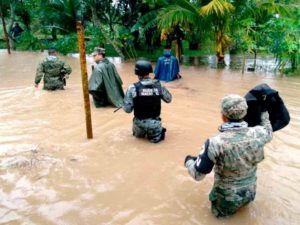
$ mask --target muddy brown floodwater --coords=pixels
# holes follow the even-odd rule
[[[33,83],[37,63],[44,58],[46,53],[13,52],[10,56],[4,51],[0,51],[0,224],[11,224],[34,225],[38,224],[77,225],[119,224],[136,225],[186,225],[193,224],[210,225],[214,224],[231,225],[299,225],[300,217],[299,175],[300,167],[300,79],[268,76],[261,74],[246,73],[242,76],[239,72],[191,67],[181,67],[182,80],[164,84],[173,93],[173,103],[162,105],[162,114],[163,124],[167,129],[166,140],[158,144],[152,144],[144,140],[135,139],[131,133],[132,119],[133,115],[120,111],[113,113],[114,108],[110,107],[97,109],[92,105],[92,116],[94,139],[86,140],[85,121],[79,62],[77,58],[63,57],[72,66],[73,70],[65,91],[49,92],[41,90],[34,90]],[[229,219],[217,219],[211,214],[208,196],[213,183],[213,172],[200,182],[194,182],[183,166],[183,160],[187,154],[197,154],[206,138],[215,134],[221,122],[219,104],[221,97],[228,93],[246,94],[249,89],[262,82],[266,82],[280,93],[290,111],[291,119],[289,126],[275,133],[273,140],[265,148],[265,160],[259,164],[257,192],[256,200]],[[133,63],[121,63],[116,61],[116,66],[124,82],[124,89],[137,79],[133,74]]]

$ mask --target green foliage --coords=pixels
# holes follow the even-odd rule
[[[274,54],[278,60],[278,65],[283,70],[285,65],[286,72],[290,66],[292,71],[299,71],[300,59],[299,46],[300,34],[300,19],[299,1],[295,0],[145,0],[141,1],[131,0],[105,1],[91,0],[84,1],[76,0],[24,0],[20,1],[12,0],[3,0],[3,13],[7,23],[8,30],[14,22],[19,22],[25,31],[16,41],[16,48],[22,50],[37,50],[55,45],[60,53],[78,52],[75,20],[81,20],[85,26],[86,48],[87,53],[92,52],[95,46],[104,46],[107,50],[107,55],[113,56],[124,54],[128,58],[135,58],[141,55],[156,59],[161,53],[161,43],[184,38],[184,55],[194,56],[216,52],[221,60],[225,53],[230,47],[244,54],[254,53],[265,54]],[[0,27],[0,35],[3,39],[2,27]],[[145,50],[154,51],[154,53],[148,54]],[[187,46],[196,50],[190,51]],[[3,40],[0,45],[5,47]],[[113,45],[118,51],[114,51]],[[11,11],[11,7],[16,9]]]
[[[285,64],[290,60],[292,64],[294,63],[299,64],[298,60],[300,53],[300,45],[299,41],[300,37],[300,33],[298,21],[294,21],[289,18],[272,18],[266,24],[262,25],[264,31],[261,38],[265,39],[265,45],[268,46],[268,51],[274,54],[278,60],[278,66]],[[292,65],[295,69],[297,67]]]
[[[65,38],[61,38],[56,41],[52,43],[51,44],[51,45],[56,47],[58,52],[59,52],[66,55],[68,53],[74,53],[79,51],[78,49],[77,34],[75,33],[73,33],[66,36],[63,37]]]
[[[133,37],[131,34],[130,30],[124,26],[118,26],[117,29],[116,43],[122,50],[125,54],[125,57],[128,58],[137,58],[136,52],[133,45]]]
[[[216,15],[217,17],[221,17],[230,12],[234,11],[234,6],[229,2],[225,0],[212,0],[211,2],[201,8],[200,12],[204,15]]]
[[[47,0],[45,1],[41,1],[41,6],[39,12],[39,16],[41,20],[41,25],[50,28],[54,28],[58,30],[63,33],[71,33],[76,31],[76,20],[81,19],[86,11],[87,4],[83,1],[77,0]]]
[[[177,4],[171,5],[161,10],[159,14],[159,22],[158,24],[161,29],[171,30],[173,28],[177,25],[180,24],[183,28],[188,29],[189,29],[191,25],[195,25],[199,22],[200,18],[199,19],[200,16],[198,12],[196,7],[195,7],[190,3],[184,0],[179,0],[181,1],[177,1]]]
[[[86,51],[87,53],[91,53],[93,51],[94,47],[99,46],[104,46],[105,44],[105,39],[100,29],[96,27],[91,24],[88,24],[85,28],[85,36],[88,41],[85,42]]]
[[[158,11],[153,10],[144,15],[139,18],[136,24],[131,28],[131,32],[138,31],[140,31],[142,36],[145,32],[145,31],[156,26],[158,21],[157,12]]]
[[[26,31],[22,33],[20,37],[17,38],[16,45],[16,49],[21,50],[32,50],[34,51],[43,49],[41,42],[35,35],[28,31]]]
[[[232,36],[232,37],[235,41],[235,47],[239,50],[244,53],[253,53],[253,50],[257,48],[257,46],[255,40],[255,35],[256,31],[252,28],[255,27],[255,20],[252,18],[247,18],[236,22],[236,26],[237,26],[236,30]]]
[[[0,49],[6,49],[6,45],[5,41],[0,41]]]

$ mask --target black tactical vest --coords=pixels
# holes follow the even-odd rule
[[[161,110],[161,106],[162,90],[161,85],[159,81],[156,82],[148,85],[144,85],[140,82],[135,83],[134,85],[136,89],[137,96],[133,99],[134,107],[134,114],[136,118],[141,119],[153,118],[154,119],[160,116]]]

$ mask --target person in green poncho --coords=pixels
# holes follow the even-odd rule
[[[93,71],[89,80],[89,92],[92,96],[96,108],[105,107],[103,106],[111,105],[117,107],[122,107],[123,102],[124,94],[122,87],[122,81],[113,63],[110,62],[105,56],[105,48],[95,48],[93,53],[94,61],[96,64],[93,69]]]

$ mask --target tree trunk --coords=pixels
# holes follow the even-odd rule
[[[279,71],[280,69],[280,75],[283,76],[284,75],[286,62],[282,61],[280,67]]]
[[[198,50],[199,48],[199,43],[194,43],[190,42],[189,45],[189,50]]]
[[[224,48],[222,44],[223,43],[217,43],[217,54],[216,52],[217,60],[217,64],[221,66],[225,65],[224,54]]]
[[[0,1],[0,15],[2,19],[3,29],[5,37],[5,40],[7,48],[8,54],[11,54],[10,49],[9,40],[8,33],[7,33],[5,21],[4,16],[2,10],[2,1]]]
[[[9,30],[8,28],[9,32],[8,31],[9,35],[10,45],[12,48],[13,49],[15,49],[15,43],[13,37],[11,36],[11,32],[13,25],[15,21],[15,0],[11,0],[9,1],[10,5],[11,17],[10,16]]]
[[[224,56],[221,52],[217,52],[216,56],[217,54],[217,64],[220,65],[224,65],[225,63]]]
[[[89,97],[88,82],[88,78],[86,64],[85,41],[84,43],[84,33],[82,24],[78,21],[76,25],[77,29],[78,43],[80,55],[81,72],[82,76],[82,82],[84,101],[85,111],[86,125],[87,139],[92,139],[93,137],[92,124],[91,116],[90,103]]]
[[[242,74],[244,74],[245,70],[245,65],[246,57],[244,52],[243,56],[242,65]]]
[[[52,38],[53,40],[57,40],[57,30],[54,26],[51,31]]]
[[[293,53],[291,56],[290,60],[291,62],[291,70],[294,71],[297,69],[297,63],[296,56],[297,58],[296,53]]]
[[[254,49],[254,65],[253,66],[255,71],[256,67],[257,55],[257,51],[258,50]]]
[[[114,41],[105,34],[103,25],[101,24],[97,15],[95,9],[94,5],[91,5],[92,17],[93,23],[97,25],[102,31],[102,33],[108,43],[109,42],[111,44],[123,60],[124,58],[125,60],[125,57],[121,50],[119,48],[114,42]]]
[[[26,28],[26,30],[30,31],[31,30],[30,25],[30,20],[31,19],[28,20],[24,19],[24,16],[22,19],[24,24]],[[23,15],[25,13],[26,14],[25,6],[24,5],[23,0],[20,0],[20,2],[22,6]],[[30,18],[30,15],[29,17]]]
[[[200,56],[195,56],[194,59],[194,66],[199,66],[200,64]]]
[[[180,43],[179,44],[180,40],[176,39],[178,40],[175,40],[176,58],[177,58],[179,63],[181,62],[181,58]]]

